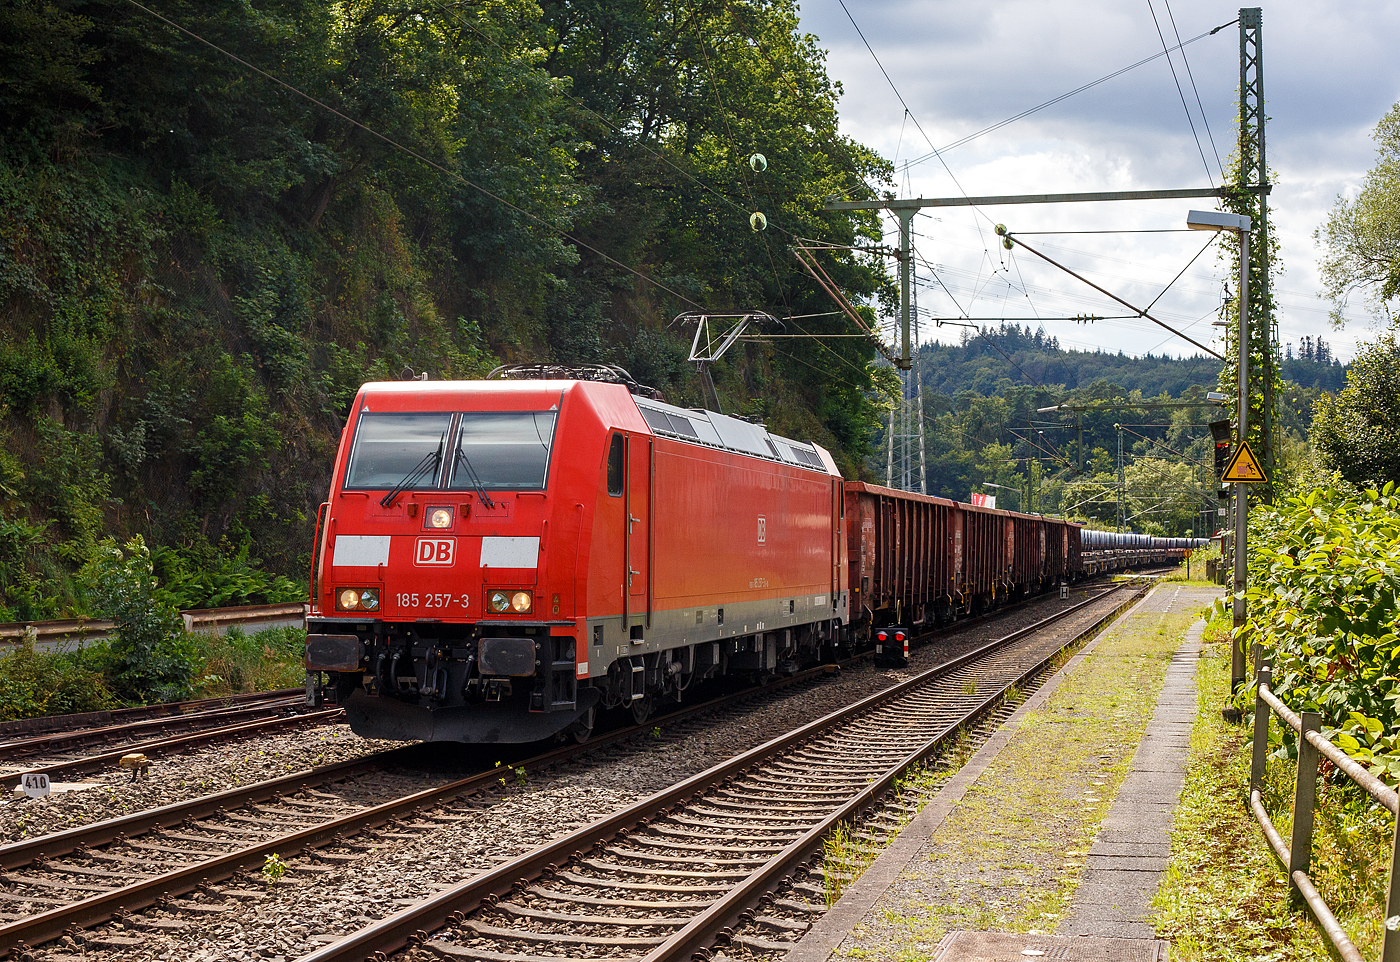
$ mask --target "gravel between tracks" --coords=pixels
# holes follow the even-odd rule
[[[349,760],[397,746],[398,743],[361,739],[353,734],[346,724],[312,727],[212,745],[184,754],[154,758],[145,778],[133,782],[127,770],[117,769],[80,780],[94,787],[55,793],[39,800],[8,794],[0,804],[0,838],[10,843],[209,794],[311,767]]]
[[[880,671],[863,664],[821,683],[759,696],[750,704],[663,727],[659,734],[598,750],[585,759],[516,779],[473,800],[469,818],[433,824],[431,814],[365,833],[312,854],[289,858],[286,877],[269,887],[253,872],[167,909],[145,911],[116,926],[107,925],[34,951],[38,960],[282,960],[294,958],[421,898],[709,767],[718,762],[958,654],[1085,599],[1085,592],[1076,590],[1068,601],[1044,599],[1003,617],[914,650],[908,670]],[[244,778],[269,777],[316,760],[332,762],[388,746],[354,739],[339,726],[298,734],[278,736],[161,760],[146,785],[120,782],[67,799],[54,796],[28,809],[64,829],[64,811],[48,814],[47,807],[80,806],[83,822],[199,794],[198,781],[209,781],[211,790],[230,786],[230,772]],[[8,834],[23,803],[0,810]],[[179,905],[228,906],[231,911],[194,913]],[[222,889],[237,889],[237,901],[223,901]]]

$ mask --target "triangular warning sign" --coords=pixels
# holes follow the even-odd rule
[[[1246,442],[1239,446],[1229,463],[1221,479],[1222,483],[1238,482],[1243,483],[1265,483],[1267,479],[1258,462]]]

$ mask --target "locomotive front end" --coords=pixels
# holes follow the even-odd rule
[[[569,418],[568,383],[536,382],[418,382],[367,384],[361,390],[341,441],[330,495],[318,519],[306,656],[307,670],[322,673],[321,696],[344,706],[353,730],[365,737],[481,742],[538,740],[566,729],[593,707],[576,683],[576,638],[572,569],[577,551],[577,512],[556,511],[567,468],[560,440]]]

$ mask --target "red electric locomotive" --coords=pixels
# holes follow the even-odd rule
[[[345,707],[353,730],[367,737],[524,743],[564,732],[586,738],[599,708],[627,706],[639,722],[662,697],[679,698],[691,683],[717,674],[789,672],[837,642],[847,617],[843,482],[829,454],[817,445],[781,438],[740,419],[685,409],[633,394],[624,384],[582,380],[491,380],[487,381],[372,383],[361,388],[342,437],[328,500],[318,516],[306,666],[326,676],[322,692]]]

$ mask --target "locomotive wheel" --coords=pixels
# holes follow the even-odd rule
[[[586,710],[570,727],[567,732],[574,742],[578,744],[583,744],[591,738],[597,714],[597,706],[595,705]]]
[[[633,701],[631,705],[631,712],[634,723],[638,725],[644,724],[651,715],[653,708],[653,699],[651,695],[646,695],[641,699]]]

